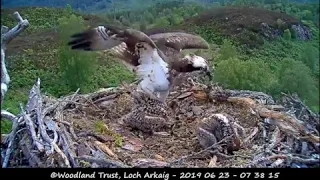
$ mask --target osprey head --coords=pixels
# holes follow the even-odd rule
[[[150,47],[152,46],[145,42],[138,42],[137,44],[136,42],[135,49],[135,53],[141,57],[145,56],[149,56],[151,52],[152,53],[154,49],[155,48]]]
[[[205,72],[206,74],[210,79],[210,80],[212,79],[211,70],[209,66],[209,65],[208,61],[203,58],[203,57],[192,54],[185,55],[183,59],[188,60],[188,64],[190,64],[192,68],[193,71],[199,70]]]

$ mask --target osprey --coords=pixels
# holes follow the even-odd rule
[[[191,54],[183,56],[181,52],[184,49],[205,49],[209,48],[209,44],[204,39],[199,36],[183,32],[167,32],[155,33],[157,32],[146,33],[133,29],[125,28],[109,25],[100,26],[77,33],[71,36],[73,39],[68,44],[74,49],[89,51],[109,51],[116,57],[122,60],[121,62],[128,68],[137,74],[139,79],[138,90],[148,93],[151,97],[164,102],[173,83],[174,77],[177,73],[182,72],[204,71],[211,78],[210,70],[208,62],[202,57]]]
[[[174,113],[173,108],[169,107],[164,103],[156,99],[153,99],[147,94],[135,91],[131,93],[134,99],[135,104],[130,113],[123,117],[123,122],[129,126],[134,129],[139,129],[140,131],[152,134],[161,130],[167,130],[171,128],[174,124],[173,113]]]

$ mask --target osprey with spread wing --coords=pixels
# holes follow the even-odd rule
[[[68,43],[72,49],[78,49],[88,51],[97,51],[108,50],[116,57],[122,60],[122,63],[131,70],[136,73],[140,81],[138,86],[138,90],[141,90],[151,95],[152,97],[164,102],[173,83],[174,77],[174,72],[183,72],[204,71],[211,78],[210,70],[208,62],[202,57],[191,54],[184,56],[182,55],[181,50],[186,49],[206,49],[210,47],[204,39],[199,36],[183,32],[174,32],[146,33],[133,29],[127,29],[109,25],[104,26],[100,26],[72,35],[73,40]]]

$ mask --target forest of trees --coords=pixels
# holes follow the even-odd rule
[[[68,4],[75,10],[83,12],[87,12],[97,14],[109,14],[109,16],[123,22],[126,26],[130,22],[132,23],[139,22],[143,24],[148,23],[153,23],[153,18],[161,16],[163,18],[157,20],[156,24],[161,25],[176,24],[182,21],[181,16],[184,18],[195,15],[200,12],[213,6],[217,6],[242,5],[257,6],[293,15],[306,20],[311,20],[319,24],[319,6],[317,6],[318,0],[147,0],[95,0],[91,1],[81,0],[62,0],[58,1],[48,0],[29,0],[31,1],[21,0],[12,1],[4,0],[1,3],[3,7],[41,6],[56,7],[64,7]],[[185,10],[191,10],[189,11],[183,11]],[[138,16],[134,14],[139,14]]]
[[[159,2],[169,2],[175,0],[93,0],[89,1],[85,0],[57,0],[59,1],[51,0],[17,0],[13,1],[9,0],[2,0],[0,4],[4,7],[39,6],[63,7],[64,7],[69,3],[74,9],[89,10],[95,11],[100,10],[108,10],[113,9],[115,5],[120,9],[130,9],[132,10],[154,5]],[[209,4],[218,2],[223,4],[228,3],[237,2],[249,2],[247,3],[263,2],[266,4],[271,4],[293,2],[319,2],[316,0],[259,0],[245,0],[247,1],[237,0],[182,0],[185,2],[197,2],[203,4]]]
[[[208,26],[194,25],[191,29],[205,38],[210,44],[220,46],[217,54],[214,48],[208,53],[212,56],[209,60],[215,65],[215,76],[214,81],[218,82],[229,88],[255,90],[266,92],[278,97],[283,92],[297,93],[314,111],[319,111],[319,5],[317,1],[308,2],[304,1],[274,0],[220,0],[216,1],[210,0],[177,0],[167,1],[153,0],[148,3],[137,3],[139,0],[120,0],[116,1],[110,0],[79,1],[67,0],[63,1],[41,0],[24,0],[10,1],[2,1],[3,7],[11,7],[27,5],[32,6],[44,6],[65,7],[61,9],[42,7],[31,9],[26,8],[20,12],[33,25],[26,31],[27,36],[41,32],[48,32],[55,31],[58,35],[58,43],[42,41],[27,47],[21,53],[8,56],[10,74],[12,79],[11,86],[5,101],[4,107],[14,109],[13,112],[18,112],[17,105],[17,99],[27,99],[27,92],[35,78],[39,76],[43,81],[43,91],[58,97],[74,91],[80,86],[83,92],[88,92],[98,88],[117,85],[123,81],[130,81],[134,79],[133,75],[127,72],[125,68],[113,61],[105,61],[105,55],[98,53],[78,53],[72,52],[65,45],[71,34],[88,27],[93,21],[99,24],[107,22],[116,23],[143,30],[155,27],[174,27],[182,24],[188,19],[196,16],[213,7],[236,6],[240,5],[264,8],[274,11],[288,14],[294,16],[310,28],[313,34],[313,39],[303,41],[295,38],[293,32],[289,30],[285,30],[282,36],[272,41],[265,41],[261,47],[243,50],[241,46],[230,37],[220,36],[208,22]],[[16,24],[9,14],[2,14],[2,24],[9,26]],[[95,14],[90,16],[81,14],[85,9]],[[97,65],[88,62],[97,61]],[[50,54],[43,57],[44,52]],[[130,6],[131,2],[136,6]],[[40,37],[46,37],[43,33]]]

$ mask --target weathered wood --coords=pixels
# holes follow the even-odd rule
[[[78,163],[75,159],[75,155],[76,156],[74,148],[73,143],[70,138],[67,131],[66,132],[66,128],[63,126],[62,128],[61,137],[64,143],[62,144],[63,150],[66,155],[70,161],[71,168],[72,167],[78,167]]]
[[[299,123],[294,116],[291,115],[283,112],[273,111],[275,110],[270,110],[263,105],[258,103],[253,100],[249,98],[237,97],[228,97],[227,100],[228,102],[241,104],[253,109],[256,113],[257,112],[260,117],[272,119],[275,124],[276,125],[283,131],[294,136],[303,138],[304,139],[313,143],[319,143],[319,136],[314,135],[307,132],[303,124]]]
[[[206,148],[198,152],[190,154],[191,155],[187,155],[180,158],[172,161],[170,163],[169,161],[169,166],[173,165],[177,163],[180,163],[185,160],[192,157],[203,153],[209,151],[214,148],[215,148],[221,144],[226,142],[228,140],[234,136],[232,135],[230,136],[224,137],[223,139],[218,142],[217,142]]]
[[[7,27],[3,26],[2,25],[1,32],[1,104],[2,104],[5,94],[8,90],[9,85],[10,81],[10,77],[7,70],[5,60],[5,53],[6,45],[9,44],[9,43],[29,26],[29,24],[28,20],[22,18],[18,12],[14,12],[14,17],[17,19],[18,23],[15,27],[9,30],[8,29]]]
[[[23,116],[24,119],[26,123],[32,138],[33,142],[36,146],[39,151],[39,152],[43,152],[44,150],[44,146],[41,142],[37,135],[35,128],[34,122],[31,120],[30,115],[27,115],[24,111],[23,106],[22,108],[22,104],[20,104],[20,108],[22,112]]]
[[[157,168],[161,168],[168,167],[169,164],[166,162],[153,159],[135,159],[137,160],[133,160],[133,165],[134,163],[133,167],[136,168],[152,168],[150,167]]]
[[[108,167],[123,168],[127,168],[131,167],[123,164],[123,163],[116,161],[108,159],[100,159],[88,156],[83,156],[79,157],[75,157],[76,159],[86,161],[91,163],[95,163],[101,166],[102,167]]]
[[[13,114],[5,110],[1,110],[1,117],[11,121],[15,121],[13,120],[17,118],[16,115]]]
[[[32,144],[30,137],[29,138],[28,134],[24,134],[24,135],[19,142],[20,147],[25,158],[28,159],[29,165],[31,167],[36,168],[40,167],[44,167],[44,165],[41,161],[39,157],[38,158],[37,153],[31,151],[33,150],[31,142]]]
[[[16,119],[13,119],[12,131],[11,132],[7,138],[8,145],[5,155],[4,160],[2,165],[2,169],[3,168],[7,167],[10,157],[11,153],[12,153],[13,149],[12,147],[15,142],[16,133],[18,130],[18,118],[14,118]]]

